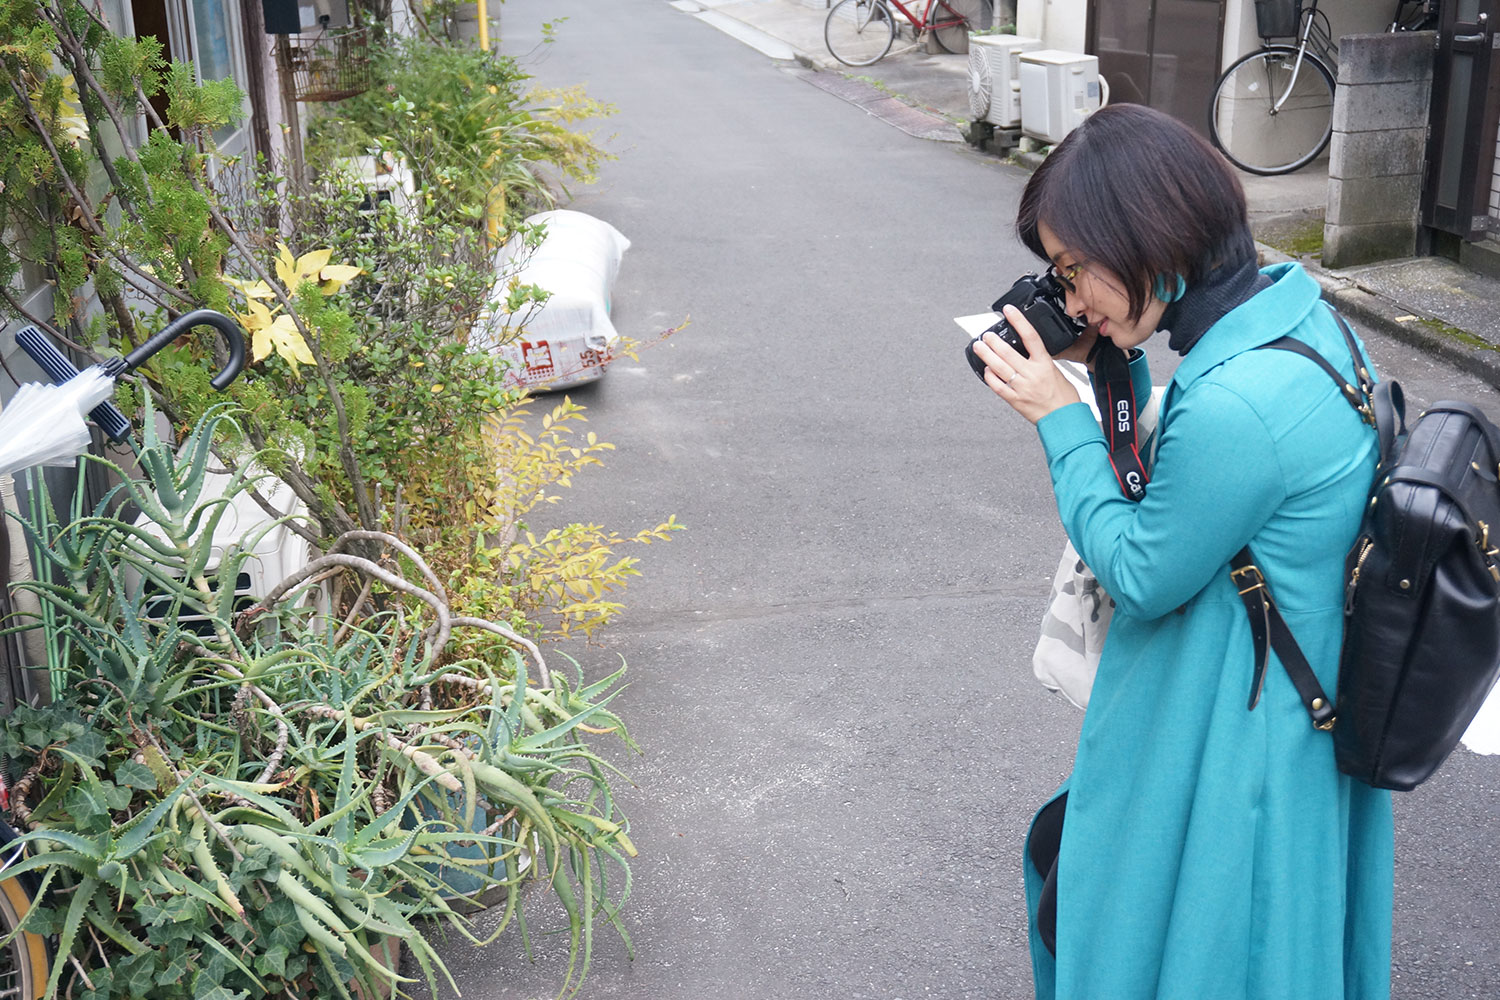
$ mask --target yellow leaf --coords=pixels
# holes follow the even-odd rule
[[[277,353],[287,361],[296,373],[300,363],[315,364],[315,359],[290,316],[283,315],[277,317],[267,332],[274,344]]]
[[[322,268],[319,274],[320,282],[320,289],[323,295],[327,296],[335,294],[345,283],[361,273],[362,269],[350,265],[332,264]]]
[[[253,330],[271,326],[272,316],[270,311],[258,301],[250,300],[248,306],[250,313],[250,318],[246,323],[246,327]]]
[[[258,363],[266,358],[271,352],[273,348],[273,343],[269,327],[253,328],[252,335],[252,355],[253,361]]]
[[[436,393],[442,392],[445,387],[443,383],[438,383],[431,386],[431,392]]]
[[[310,278],[317,276],[330,261],[332,253],[332,248],[312,251],[298,258],[295,264],[295,269],[299,283]]]
[[[225,274],[222,278],[224,283],[238,290],[249,299],[274,298],[275,293],[271,287],[261,280],[240,279]]]
[[[290,289],[295,289],[297,283],[295,271],[296,262],[289,249],[284,243],[277,242],[278,253],[275,263],[275,268],[278,278],[284,286]]]

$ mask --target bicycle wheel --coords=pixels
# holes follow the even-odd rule
[[[42,997],[49,974],[48,942],[41,935],[23,931],[0,950],[0,1000],[38,1000]],[[7,938],[30,910],[36,886],[28,874],[23,876],[0,879],[0,940]],[[2,850],[16,835],[8,825],[0,820],[0,850],[7,859],[11,852]]]
[[[879,0],[841,0],[830,10],[825,23],[825,41],[831,54],[842,63],[852,66],[867,66],[883,58],[890,48],[895,35],[895,24],[888,8]]]
[[[1209,111],[1210,136],[1213,142],[1236,167],[1262,176],[1292,172],[1315,159],[1326,147],[1331,136],[1334,78],[1324,63],[1308,52],[1293,78],[1299,50],[1291,46],[1269,46],[1237,60],[1217,82]]]
[[[967,43],[975,4],[970,0],[934,0],[926,16],[932,33],[939,46],[949,53],[967,53]]]

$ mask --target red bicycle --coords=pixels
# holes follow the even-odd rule
[[[825,23],[825,41],[831,54],[842,63],[852,66],[867,66],[883,58],[889,51],[896,33],[896,22],[889,6],[894,6],[909,22],[918,38],[925,32],[930,32],[944,50],[958,53],[970,30],[970,19],[955,6],[961,0],[929,0],[920,15],[916,15],[899,0],[841,0],[830,10]],[[913,0],[913,7],[920,6],[920,0]]]

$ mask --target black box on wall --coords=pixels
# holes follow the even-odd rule
[[[275,35],[284,34],[297,34],[301,32],[301,18],[297,0],[262,0],[263,12],[266,33]]]

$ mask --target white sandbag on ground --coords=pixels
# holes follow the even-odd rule
[[[523,284],[534,284],[551,293],[547,303],[525,316],[511,316],[503,308],[513,258],[524,251],[517,236],[496,253],[496,270],[505,277],[496,286],[491,305],[495,312],[470,341],[475,346],[494,351],[511,363],[506,383],[529,388],[562,388],[595,380],[604,374],[618,336],[610,317],[611,292],[623,254],[631,243],[613,226],[584,212],[556,210],[531,216],[526,223],[546,225],[546,234],[540,245],[526,258],[516,278]],[[523,331],[508,343],[499,343],[506,326],[525,319]]]

